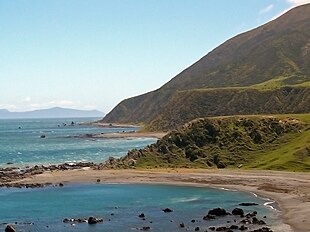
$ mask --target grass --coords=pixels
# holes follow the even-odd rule
[[[237,168],[248,169],[255,169],[310,172],[310,114],[283,114],[281,115],[264,115],[234,116],[214,117],[206,119],[197,119],[188,124],[181,129],[174,131],[146,150],[141,158],[137,161],[137,168],[207,168],[222,167],[233,169]],[[257,132],[264,139],[258,143],[250,136],[252,132]],[[282,131],[279,135],[274,124],[281,125],[280,120],[285,124],[281,130]],[[215,136],[216,140],[209,139],[213,136],[212,127],[219,131]],[[293,125],[297,118],[298,126]],[[160,151],[164,147],[164,152]]]
[[[280,144],[271,150],[264,151],[256,154],[256,159],[251,163],[245,166],[247,168],[268,169],[271,170],[276,170],[299,171],[310,171],[310,158],[309,156],[302,159],[298,158],[297,153],[307,148],[310,144],[310,130],[299,133],[295,133],[285,138],[289,141],[284,142],[284,145],[280,143]]]

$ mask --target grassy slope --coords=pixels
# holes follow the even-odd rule
[[[217,134],[220,139],[217,143],[211,143],[197,147],[197,141],[190,142],[190,146],[181,146],[177,147],[168,143],[169,139],[158,143],[153,147],[144,149],[142,156],[138,159],[137,166],[139,168],[170,167],[187,167],[200,168],[217,167],[214,164],[214,154],[216,154],[218,161],[224,163],[227,168],[236,168],[242,164],[242,169],[261,169],[276,170],[299,171],[310,171],[310,114],[291,115],[276,115],[276,119],[293,118],[299,119],[303,125],[301,129],[288,130],[280,135],[274,136],[274,131],[268,129],[269,126],[260,122],[262,116],[242,116],[255,122],[260,133],[266,132],[263,136],[266,142],[258,143],[254,143],[247,135],[231,142],[233,132],[238,131],[244,134],[250,133],[245,131],[245,127],[236,125],[234,121],[224,124],[221,134]],[[191,160],[191,156],[184,155],[189,151],[198,157]],[[229,120],[237,117],[217,117],[217,119],[224,120]],[[181,132],[186,135],[193,134],[193,129]],[[163,143],[168,148],[169,152],[165,151],[157,152],[163,148]],[[223,148],[219,148],[220,143],[224,144]],[[170,135],[173,139],[175,135]],[[196,135],[196,139],[200,137]]]
[[[302,133],[294,133],[287,136],[281,141],[279,141],[279,144],[271,149],[261,152],[257,152],[255,160],[251,163],[246,165],[246,168],[253,168],[264,169],[277,170],[300,171],[310,171],[310,118],[310,114],[305,114],[301,115],[288,115],[292,117],[298,118],[307,123],[309,126],[300,132]]]

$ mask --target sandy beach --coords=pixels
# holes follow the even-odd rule
[[[141,132],[137,131],[139,132],[126,132],[112,133],[100,134],[96,134],[91,137],[95,138],[157,138],[159,139],[165,136],[168,133],[160,132]]]
[[[99,178],[101,183],[149,183],[154,184],[159,183],[163,184],[186,185],[226,188],[242,191],[251,192],[263,197],[267,197],[271,200],[276,201],[281,212],[281,216],[284,223],[272,229],[275,231],[282,232],[294,231],[295,232],[305,232],[309,231],[310,225],[310,175],[306,173],[295,173],[267,171],[250,171],[216,170],[178,169],[142,170],[92,170],[89,168],[84,168],[79,170],[73,170],[48,172],[18,181],[24,183],[43,183],[50,182],[56,184],[61,182],[65,184],[74,183],[95,183]]]

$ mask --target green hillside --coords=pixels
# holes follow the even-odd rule
[[[185,70],[159,89],[152,92],[122,101],[103,119],[104,122],[135,123],[151,124],[148,128],[157,129],[171,129],[181,125],[188,120],[198,117],[239,114],[292,113],[309,113],[309,103],[310,78],[310,3],[293,9],[277,19],[255,29],[232,38],[212,51],[197,62]],[[287,86],[291,87],[287,97]],[[172,123],[171,118],[176,119]]]
[[[302,87],[284,87],[276,89],[252,89],[248,88],[210,89],[204,89],[181,91],[177,92],[160,111],[154,120],[147,125],[146,128],[151,131],[168,131],[196,118],[211,116],[236,115],[245,115],[249,114],[253,115],[258,114],[277,114],[310,112],[310,88]]]
[[[237,168],[246,169],[251,168],[277,170],[300,171],[310,171],[310,114],[303,115],[256,116],[243,116],[221,117],[197,119],[186,124],[181,128],[171,132],[154,144],[148,146],[144,149],[128,151],[128,155],[118,160],[118,165],[136,162],[135,167],[146,168],[164,167],[177,168],[187,168],[191,167],[196,168]]]

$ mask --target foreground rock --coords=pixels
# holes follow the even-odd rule
[[[259,204],[255,203],[241,203],[238,205],[243,206],[255,206]]]
[[[244,211],[243,210],[239,208],[235,208],[234,210],[233,208],[232,215],[238,215],[242,217],[244,216]]]
[[[168,213],[173,212],[173,210],[169,208],[166,208],[162,210],[163,212]]]
[[[97,224],[95,223],[103,222],[103,219],[101,218],[89,217],[88,222],[88,224]]]
[[[17,232],[17,230],[11,225],[7,225],[5,229],[5,232]]]
[[[215,219],[216,217],[217,216],[224,216],[229,215],[228,211],[227,213],[225,209],[221,208],[216,208],[214,209],[209,210],[208,214],[202,218],[204,219],[202,220]]]

